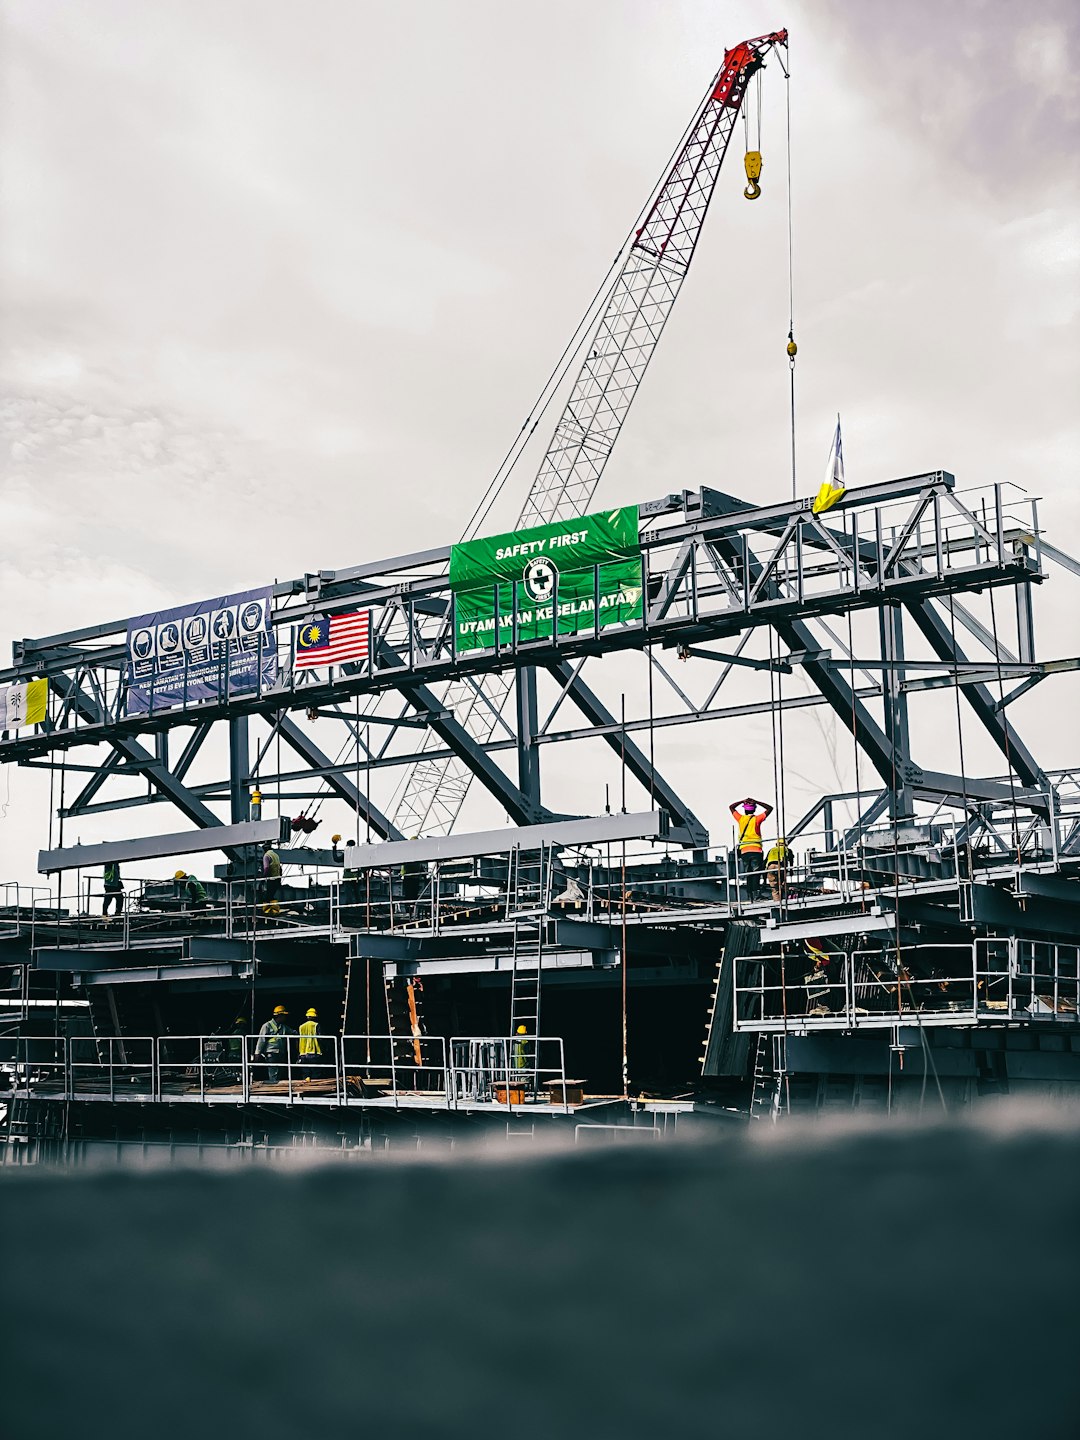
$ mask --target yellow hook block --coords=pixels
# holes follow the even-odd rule
[[[761,175],[762,163],[761,153],[757,151],[748,151],[744,158],[744,165],[748,183],[744,191],[744,197],[751,200],[759,197],[761,193],[760,187],[757,183]]]

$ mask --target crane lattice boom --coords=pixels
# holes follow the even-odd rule
[[[591,339],[584,345],[585,357],[519,516],[517,529],[585,514],[689,268],[748,84],[774,46],[787,44],[786,29],[749,40],[726,52],[723,63],[675,161],[632,240]],[[454,823],[470,784],[471,772],[458,761],[420,762],[412,768],[402,786],[394,822],[404,834],[446,833]],[[503,676],[449,687],[444,701],[477,741],[490,741],[510,689],[510,680]]]

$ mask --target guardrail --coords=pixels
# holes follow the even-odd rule
[[[739,1031],[787,1032],[793,1030],[882,1028],[899,1022],[955,1025],[974,1024],[979,1017],[979,992],[974,944],[946,945],[863,948],[848,950],[823,946],[813,952],[801,945],[792,953],[763,951],[735,959],[735,1029]]]
[[[41,1098],[176,1103],[305,1103],[458,1109],[551,1105],[569,1113],[562,1039],[557,1037],[425,1037],[374,1035],[317,1036],[318,1052],[299,1053],[300,1037],[284,1036],[277,1049],[260,1048],[259,1036],[228,1034],[154,1037],[0,1037],[0,1093]]]
[[[1042,1021],[1076,1024],[1080,1005],[1080,945],[1005,938],[978,938],[969,944],[887,946],[850,950],[822,948],[816,956],[802,945],[794,953],[760,952],[735,959],[735,1029],[739,1031],[773,1031],[877,1028],[900,1023],[966,1025],[984,1021]]]
[[[735,916],[794,911],[820,900],[853,901],[930,884],[970,919],[969,884],[1033,866],[1053,871],[1073,840],[1080,847],[1080,808],[1069,803],[1051,818],[979,811],[977,821],[927,817],[867,827],[831,820],[819,831],[799,830],[779,854],[779,837],[766,833],[761,854],[752,860],[734,844],[707,849],[703,863],[681,868],[661,848],[642,849],[624,875],[602,846],[551,846],[352,873],[314,871],[314,885],[285,882],[274,897],[258,877],[205,882],[205,901],[190,893],[185,881],[136,879],[126,883],[121,911],[97,878],[81,883],[77,913],[57,914],[57,898],[37,886],[30,889],[33,944],[46,932],[64,944],[126,948],[138,942],[205,934],[246,940],[295,930],[318,931],[338,939],[352,931],[411,931],[440,934],[466,925],[559,915],[600,922],[626,910],[647,921],[649,911],[709,910]]]
[[[992,939],[980,938],[975,941],[976,972],[980,1015],[994,1019],[1052,1020],[1075,1023],[1080,1012],[1080,946],[1003,937]]]

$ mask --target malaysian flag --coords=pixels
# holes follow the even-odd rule
[[[297,637],[295,664],[296,668],[314,668],[340,664],[347,661],[360,661],[368,658],[370,647],[370,610],[362,610],[344,614],[313,618],[300,627]]]

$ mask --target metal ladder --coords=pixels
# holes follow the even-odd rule
[[[514,924],[512,948],[511,997],[510,1032],[512,1036],[517,1036],[519,1026],[524,1026],[528,1035],[535,1038],[539,1033],[541,974],[543,942],[543,925],[541,921],[536,927],[536,953],[523,953],[521,930],[519,923]]]
[[[781,1111],[785,1070],[782,1035],[772,1036],[760,1031],[756,1037],[751,1094],[748,1118],[750,1122],[767,1118],[775,1124]]]
[[[542,846],[524,851],[518,846],[513,847],[509,856],[507,892],[507,919],[539,915],[549,909],[553,847]]]

